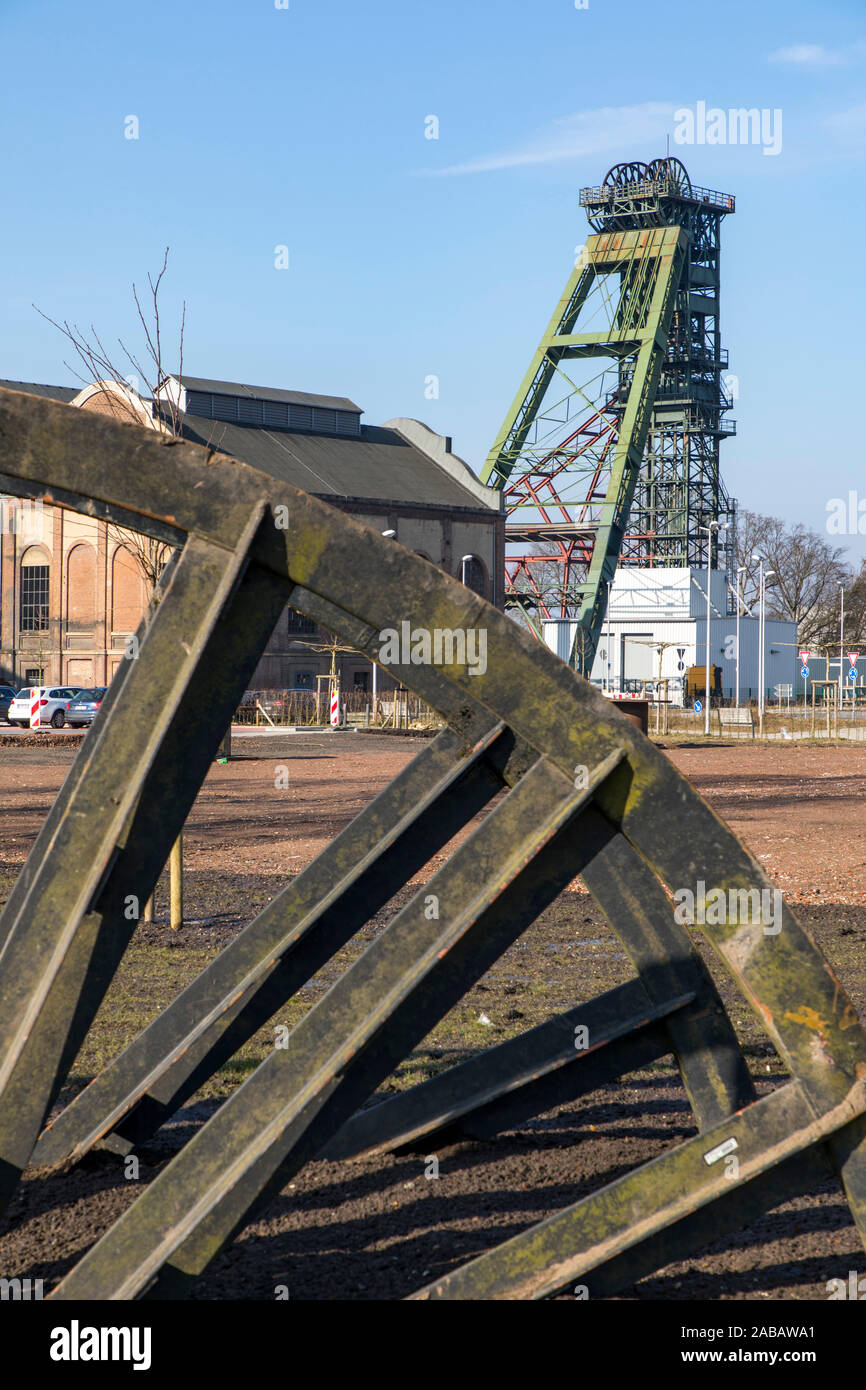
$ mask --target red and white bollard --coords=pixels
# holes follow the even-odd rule
[[[330,723],[332,727],[338,727],[340,720],[339,697],[339,691],[336,689],[332,689],[330,699]]]
[[[30,716],[29,723],[31,729],[39,729],[41,722],[41,709],[42,705],[41,696],[41,688],[32,688],[30,699]]]

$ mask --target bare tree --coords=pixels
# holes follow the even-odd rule
[[[838,609],[839,583],[851,583],[853,573],[844,560],[845,548],[831,546],[821,535],[800,525],[788,526],[783,520],[749,512],[741,512],[737,564],[746,568],[743,592],[750,605],[757,601],[760,566],[755,554],[763,557],[765,570],[775,571],[766,586],[767,616],[796,622],[798,641],[806,646],[817,645],[825,640],[833,611]]]
[[[138,355],[130,351],[121,338],[117,339],[121,353],[143,383],[151,398],[154,420],[162,431],[178,437],[182,433],[180,412],[177,403],[161,392],[169,373],[165,371],[159,297],[160,289],[167,267],[169,250],[166,246],[162,267],[155,279],[149,271],[147,275],[151,304],[149,319],[144,313],[136,284],[132,283],[132,292],[140,327],[143,332],[146,351]],[[130,401],[126,418],[140,423],[130,392],[129,372],[124,373],[120,359],[116,359],[105,347],[92,323],[89,336],[75,324],[68,321],[58,322],[34,305],[35,310],[68,339],[87,375],[82,377],[69,362],[64,362],[68,370],[86,385],[101,381],[113,383],[121,389],[116,408],[123,414],[123,399]],[[186,304],[183,300],[178,341],[177,375],[182,376]],[[142,392],[135,387],[137,396],[142,397]]]
[[[861,563],[859,571],[853,578],[845,593],[845,631],[846,643],[860,649],[866,649],[866,558]],[[837,602],[833,616],[833,621],[836,635],[839,629]]]
[[[737,519],[737,538],[736,563],[738,568],[745,567],[745,572],[740,581],[741,592],[746,603],[751,607],[757,599],[759,584],[759,562],[754,558],[756,554],[764,554],[772,527],[784,528],[784,523],[749,511],[740,510]]]
[[[122,546],[131,556],[147,587],[149,603],[153,603],[159,579],[172,551],[170,544],[116,525],[109,521],[107,528],[108,536],[110,540]]]
[[[68,361],[63,365],[87,385],[103,382],[113,384],[118,390],[109,397],[115,414],[123,421],[140,425],[148,418],[159,433],[178,438],[182,433],[181,413],[176,402],[162,389],[171,373],[165,366],[160,292],[167,267],[169,250],[166,246],[162,267],[155,277],[148,271],[147,278],[150,301],[149,311],[145,313],[136,283],[132,283],[132,294],[143,339],[143,349],[137,353],[128,349],[123,339],[117,338],[120,355],[112,355],[92,323],[88,334],[70,321],[58,322],[33,305],[40,314],[69,340],[86,375],[82,376]],[[159,579],[173,548],[166,543],[109,522],[107,528],[108,538],[130,554],[146,586],[149,603],[153,607]],[[186,305],[183,301],[177,348],[178,376],[182,376]],[[133,367],[150,400],[130,380],[131,373],[123,371],[126,364]]]

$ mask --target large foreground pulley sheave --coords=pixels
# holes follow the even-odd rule
[[[788,1083],[759,1100],[714,984],[668,894],[700,883],[728,894],[773,889],[762,870],[664,756],[589,685],[479,597],[416,556],[322,502],[232,459],[30,396],[0,391],[0,488],[131,525],[179,547],[153,620],[139,632],[139,659],[124,661],[0,917],[0,1196],[7,1201],[25,1165],[78,1158],[98,1142],[125,1151],[151,1134],[463,826],[469,834],[353,965],[170,1162],[59,1284],[54,1299],[179,1297],[269,1197],[317,1153],[342,1158],[454,1132],[485,1137],[669,1053],[677,1060],[700,1134],[419,1291],[416,1297],[543,1297],[578,1279],[597,1297],[731,1230],[835,1170],[862,1235],[866,1232],[866,1037],[847,996],[818,949],[786,908],[772,931],[748,920],[703,929],[757,1014],[791,1074]],[[134,928],[125,907],[147,900],[269,636],[286,602],[372,657],[386,628],[485,632],[486,666],[391,664],[393,674],[441,712],[446,728],[46,1129],[45,1122]],[[635,969],[635,979],[372,1109],[364,1103],[443,1016],[578,873],[619,935]]]

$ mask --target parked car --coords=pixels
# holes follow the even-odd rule
[[[248,690],[242,698],[240,707],[254,709],[258,704],[268,715],[279,715],[283,709],[284,703],[283,695],[287,692],[270,690]]]
[[[67,721],[72,728],[78,728],[91,724],[107,691],[106,686],[81,690],[68,704],[66,714]]]
[[[254,712],[257,706],[267,715],[277,721],[281,718],[286,702],[285,697],[292,692],[286,691],[264,690],[250,690],[244,693],[238,709]]]
[[[61,728],[65,724],[67,705],[80,691],[81,687],[26,687],[19,691],[10,703],[7,715],[8,723],[24,728],[30,725],[30,715],[31,695],[38,691],[40,702],[40,720],[42,724],[49,723],[55,728]]]
[[[316,686],[303,685],[274,690],[249,690],[245,692],[238,706],[235,717],[240,723],[251,723],[258,722],[256,714],[260,711],[275,724],[290,722],[306,704],[315,707],[317,696]],[[328,695],[327,688],[323,684],[318,697],[327,703]]]
[[[15,688],[7,685],[0,685],[0,718],[4,719],[8,721],[8,712],[11,701],[15,698],[16,692]]]

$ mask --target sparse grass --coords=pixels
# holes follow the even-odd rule
[[[381,1089],[385,1092],[406,1089],[427,1080],[478,1052],[522,1033],[580,1001],[619,985],[633,973],[618,940],[585,894],[568,893],[558,900],[467,994],[398,1067]],[[202,932],[188,927],[165,946],[134,938],[81,1050],[61,1099],[64,1104],[110,1061],[219,953]],[[358,957],[381,926],[366,929],[338,953],[303,991],[287,1002],[198,1092],[197,1099],[223,1099],[247,1079],[273,1048],[275,1025],[284,1024],[291,1030],[341,973]],[[699,931],[690,933],[715,980],[748,1060],[760,1075],[780,1074],[785,1070],[751,1009]],[[861,980],[864,931],[841,935],[832,928],[832,909],[818,909],[819,940],[845,983]],[[491,1027],[478,1022],[481,1011],[491,1019]],[[807,914],[814,930],[816,913]]]

